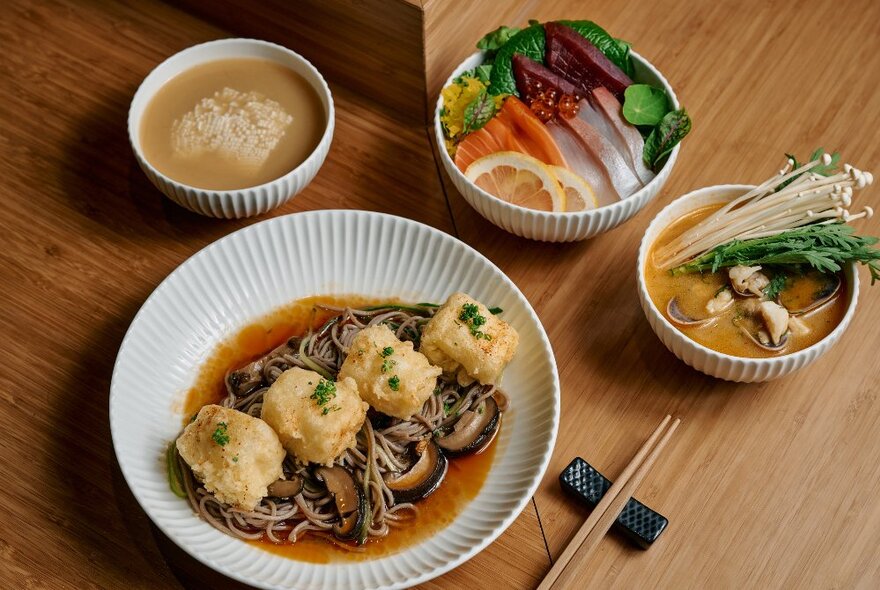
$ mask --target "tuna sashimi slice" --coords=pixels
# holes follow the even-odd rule
[[[545,60],[550,70],[567,79],[580,89],[584,97],[596,87],[605,86],[622,102],[624,90],[634,82],[597,48],[585,38],[572,28],[557,22],[549,22],[544,25],[546,36],[546,47]]]
[[[642,183],[646,184],[655,177],[653,173],[645,164],[643,159],[644,141],[638,129],[623,118],[621,104],[606,87],[600,87],[592,91],[590,102],[597,112],[602,114],[610,133],[606,135],[624,156],[631,168]]]
[[[564,125],[555,120],[547,123],[547,128],[562,151],[569,165],[568,169],[582,177],[591,185],[598,202],[598,206],[603,206],[619,201],[620,197],[613,185],[604,165],[583,147],[579,138],[569,129]]]
[[[540,82],[542,90],[555,89],[559,95],[565,94],[574,95],[579,93],[579,89],[570,82],[550,70],[542,64],[520,54],[514,54],[512,60],[514,77],[516,82],[516,87],[522,99],[534,93],[536,82]]]
[[[628,197],[641,188],[642,184],[636,175],[628,166],[623,156],[605,136],[594,127],[579,117],[569,118],[562,118],[561,122],[569,128],[578,138],[583,146],[592,156],[603,164],[615,189],[622,199]],[[590,108],[586,101],[581,101],[579,109]]]

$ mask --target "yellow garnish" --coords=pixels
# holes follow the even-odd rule
[[[477,79],[472,77],[463,77],[456,82],[443,89],[442,93],[444,108],[441,121],[446,131],[447,137],[454,141],[458,140],[464,128],[464,115],[466,107],[487,87]]]

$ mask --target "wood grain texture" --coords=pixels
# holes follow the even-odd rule
[[[877,587],[880,583],[880,369],[876,362],[880,297],[865,286],[854,324],[836,347],[811,368],[772,384],[738,386],[702,376],[676,360],[653,335],[638,305],[634,276],[638,242],[653,215],[678,194],[713,183],[761,181],[779,165],[782,151],[808,152],[818,145],[841,150],[852,163],[880,173],[880,144],[873,140],[880,115],[880,6],[874,0],[807,0],[794,6],[753,0],[687,4],[668,0],[585,6],[572,0],[467,3],[462,0],[325,2],[332,10],[352,4],[384,10],[424,9],[424,63],[429,105],[440,82],[486,30],[531,18],[588,17],[630,42],[667,76],[696,121],[667,187],[654,203],[627,224],[584,244],[538,244],[510,236],[474,214],[433,162],[431,135],[392,98],[367,94],[363,84],[400,66],[400,87],[420,87],[411,66],[366,63],[355,82],[327,65],[337,107],[337,131],[327,163],[306,191],[270,216],[317,208],[359,208],[405,215],[457,235],[487,255],[519,285],[538,312],[552,340],[563,386],[563,422],[550,468],[533,502],[501,538],[471,561],[424,588],[534,587],[550,566],[542,529],[552,556],[557,556],[586,514],[562,495],[555,477],[579,453],[613,480],[660,417],[669,412],[684,418],[674,441],[637,495],[671,520],[670,528],[647,553],[632,549],[613,536],[605,540],[581,576],[585,588]],[[218,221],[192,215],[161,197],[140,172],[128,148],[125,125],[128,103],[141,79],[163,58],[199,41],[244,34],[264,37],[244,2],[223,4],[237,28],[229,31],[156,0],[133,3],[14,0],[5,4],[0,25],[0,353],[7,364],[0,377],[0,502],[7,516],[0,530],[0,588],[234,588],[228,581],[196,563],[152,529],[118,472],[107,425],[107,395],[114,356],[127,326],[144,299],[173,268],[210,241],[258,220]],[[880,234],[880,219],[860,223],[865,233]],[[312,26],[325,37],[338,33],[323,20]],[[877,203],[880,186],[861,195]],[[274,38],[299,50],[286,36]]]
[[[217,24],[235,35],[269,40],[293,49],[311,61],[328,80],[339,83],[374,100],[400,117],[420,122],[425,117],[425,108],[421,98],[426,93],[423,52],[423,16],[420,2],[415,0],[265,0],[258,2],[246,2],[239,0],[182,0],[177,3],[207,21]]]
[[[90,3],[60,1],[6,3],[0,25],[0,227],[0,352],[7,368],[0,375],[0,503],[6,516],[0,531],[0,588],[172,588],[237,587],[190,559],[152,528],[120,476],[111,445],[107,413],[109,382],[116,351],[133,316],[156,285],[182,261],[212,241],[257,220],[223,221],[196,216],[170,202],[148,183],[130,152],[125,124],[128,104],[142,78],[161,60],[188,45],[231,35],[160,2]],[[389,109],[365,99],[361,93],[331,82],[337,109],[337,129],[329,157],[314,182],[298,197],[270,215],[322,208],[358,208],[405,215],[451,233],[452,224],[423,126],[388,116]],[[492,565],[504,565],[502,579],[508,587],[529,586],[549,562],[532,503],[492,549],[427,588],[477,586]]]
[[[819,145],[843,151],[845,159],[867,170],[880,171],[880,149],[874,128],[880,119],[880,35],[875,25],[880,17],[880,4],[867,0],[845,3],[812,0],[793,5],[755,1],[688,4],[664,0],[624,4],[596,4],[573,15],[601,22],[612,34],[628,40],[666,75],[694,119],[694,131],[685,141],[676,169],[659,197],[629,223],[586,243],[567,245],[533,244],[505,233],[476,215],[445,179],[459,236],[486,254],[521,287],[547,328],[559,365],[563,392],[561,428],[553,459],[535,498],[552,556],[558,556],[586,514],[563,495],[555,478],[574,456],[581,455],[613,480],[660,418],[668,412],[684,419],[675,440],[636,496],[669,518],[670,526],[654,547],[644,553],[613,537],[606,539],[580,577],[584,588],[876,588],[880,583],[880,401],[878,363],[880,295],[862,269],[863,291],[854,323],[838,345],[811,367],[777,382],[750,385],[726,383],[699,374],[677,360],[653,334],[638,304],[635,263],[639,241],[652,217],[675,197],[697,187],[730,182],[759,182],[781,166],[783,151],[806,155]],[[880,218],[858,223],[861,233],[880,235]],[[880,203],[880,185],[859,194],[863,203]]]

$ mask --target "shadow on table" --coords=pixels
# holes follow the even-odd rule
[[[127,125],[129,102],[134,93],[133,87],[128,91],[117,92],[98,103],[87,117],[74,123],[75,130],[68,134],[69,142],[65,145],[66,157],[61,172],[60,184],[72,210],[80,215],[70,215],[69,222],[80,224],[83,232],[114,241],[149,243],[158,240],[213,240],[246,224],[246,221],[210,219],[191,212],[165,198],[159,190],[153,186],[138,166],[129,143]]]
[[[123,477],[113,451],[109,425],[108,394],[116,353],[126,330],[142,301],[135,297],[124,312],[95,327],[75,362],[76,369],[54,392],[52,411],[55,435],[47,444],[52,466],[43,475],[40,501],[47,503],[47,517],[56,527],[54,534],[61,535],[93,569],[92,580],[105,582],[111,587],[168,587],[234,589],[248,588],[212,571],[181,550],[153,525],[134,497]],[[146,297],[151,287],[147,287],[141,296]],[[56,509],[63,516],[53,517]]]

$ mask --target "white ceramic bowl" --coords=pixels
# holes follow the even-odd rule
[[[630,219],[658,194],[670,175],[678,156],[680,144],[675,147],[659,173],[644,187],[629,197],[609,205],[582,212],[560,213],[539,211],[512,205],[479,188],[458,169],[446,151],[440,114],[443,104],[442,95],[437,100],[434,126],[438,152],[444,167],[459,192],[478,213],[494,224],[509,232],[519,236],[542,241],[565,242],[584,240],[605,232]],[[635,71],[634,81],[661,87],[666,91],[674,107],[679,109],[679,102],[669,83],[657,69],[633,50],[632,55]],[[475,52],[454,70],[443,86],[447,86],[460,74],[481,64],[484,59],[483,52]]]
[[[312,64],[296,53],[282,46],[254,39],[223,39],[194,46],[175,54],[156,67],[144,80],[135,94],[129,111],[128,122],[129,139],[139,165],[153,184],[169,198],[189,210],[208,216],[222,218],[241,218],[262,214],[283,204],[304,189],[313,179],[325,160],[332,140],[335,124],[335,110],[330,90],[322,76]],[[272,60],[293,70],[310,83],[319,96],[326,115],[326,128],[317,146],[304,162],[286,174],[272,181],[249,188],[232,190],[214,190],[195,187],[173,180],[156,169],[144,157],[139,138],[141,118],[147,105],[159,89],[171,78],[199,64],[227,58],[260,58]]]
[[[703,206],[725,202],[753,188],[749,185],[718,185],[700,189],[684,195],[667,206],[653,219],[642,240],[639,252],[637,271],[639,296],[642,308],[653,330],[670,351],[690,366],[708,375],[730,381],[747,382],[758,382],[776,379],[811,364],[830,349],[840,338],[849,325],[855,312],[859,291],[859,282],[857,270],[854,264],[848,265],[844,272],[847,285],[847,308],[842,321],[829,335],[812,346],[796,352],[767,358],[744,358],[718,352],[704,346],[691,339],[673,326],[656,306],[647,291],[645,276],[647,257],[651,246],[663,230],[680,217]]]
[[[278,217],[244,228],[212,244],[190,258],[160,284],[135,317],[121,345],[112,377],[110,396],[110,424],[114,447],[123,475],[146,513],[169,538],[197,559],[228,576],[256,587],[313,589],[402,588],[421,583],[454,568],[484,548],[511,524],[532,496],[548,464],[558,428],[560,405],[559,379],[551,347],[539,319],[521,292],[497,267],[473,249],[445,233],[407,219],[362,211],[318,211]],[[358,294],[415,301],[440,301],[459,288],[486,303],[503,307],[503,317],[521,334],[518,353],[505,372],[504,387],[511,404],[498,437],[495,458],[482,490],[445,530],[399,553],[364,562],[319,564],[298,562],[263,550],[219,532],[193,514],[186,501],[170,492],[163,464],[163,453],[183,424],[183,398],[212,349],[242,327],[282,305],[304,297],[321,294]]]

